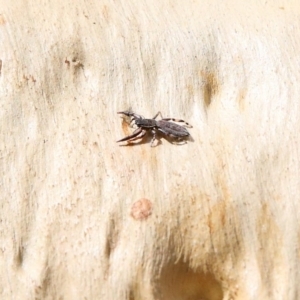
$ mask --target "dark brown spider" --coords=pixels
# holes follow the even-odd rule
[[[126,116],[131,117],[131,124],[133,121],[138,128],[130,135],[122,139],[117,141],[118,142],[126,141],[130,142],[141,138],[145,135],[147,131],[151,130],[153,137],[151,141],[151,147],[153,147],[153,144],[156,138],[156,132],[160,132],[166,135],[177,139],[177,140],[189,137],[190,135],[185,127],[172,122],[184,122],[186,127],[192,127],[191,125],[183,120],[179,119],[171,118],[163,118],[160,120],[155,120],[157,116],[162,113],[158,112],[152,119],[147,119],[142,116],[130,111],[125,111],[123,112],[118,112],[118,114],[122,114]]]

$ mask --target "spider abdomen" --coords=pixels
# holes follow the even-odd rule
[[[158,120],[160,121],[157,121],[157,130],[167,135],[169,135],[175,137],[186,137],[190,135],[186,128],[180,125],[167,121],[163,120]]]

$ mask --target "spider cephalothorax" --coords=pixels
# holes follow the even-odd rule
[[[138,128],[130,135],[122,139],[117,141],[118,142],[126,141],[130,142],[141,138],[145,135],[147,131],[151,131],[153,133],[153,137],[151,141],[151,148],[156,138],[156,133],[159,132],[178,140],[189,137],[190,135],[186,128],[180,125],[172,122],[180,122],[184,123],[186,127],[193,127],[183,120],[179,119],[171,118],[163,118],[160,120],[155,120],[157,116],[162,113],[158,112],[152,119],[147,119],[142,116],[130,111],[126,111],[122,112],[118,112],[118,114],[122,114],[131,118],[131,124],[133,121]]]

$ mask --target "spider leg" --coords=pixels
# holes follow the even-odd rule
[[[147,131],[144,129],[136,136],[137,137],[132,138],[129,140],[127,141],[129,142],[134,141],[141,138],[145,135]]]
[[[187,137],[179,137],[175,135],[171,134],[167,134],[167,136],[169,136],[173,138],[174,139],[170,142],[173,144],[179,145],[183,145],[187,143],[186,138]]]
[[[151,131],[153,134],[153,139],[152,137],[150,146],[153,147],[157,146],[158,144],[158,143],[155,145],[153,145],[153,144],[156,139],[156,131],[157,130],[153,129]]]
[[[183,138],[177,138],[176,141],[172,142],[172,144],[181,145],[187,144],[187,141],[182,139]]]
[[[163,118],[162,120],[166,121],[181,122],[185,123],[185,127],[191,128],[194,127],[185,121],[181,119],[171,118]]]
[[[160,111],[152,118],[155,119],[156,119],[156,118],[159,114],[163,120],[163,117]]]
[[[122,139],[117,141],[118,142],[126,141],[136,137],[144,130],[141,128],[137,128],[132,134]]]
[[[162,120],[169,121],[177,122],[181,122],[185,123],[185,126],[189,128],[192,128],[192,125],[191,125],[185,121],[181,119],[171,118],[163,118],[163,117],[160,111],[152,118],[155,119],[160,115],[162,119]]]

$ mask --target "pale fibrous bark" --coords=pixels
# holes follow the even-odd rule
[[[0,183],[0,299],[90,299],[139,300],[298,299],[299,293],[300,152],[300,68],[300,4],[295,1],[170,1],[161,0],[129,1],[87,1],[77,0],[55,1],[0,0],[0,168],[1,172]],[[194,140],[177,146],[170,138],[161,137],[157,147],[150,147],[151,133],[142,140],[130,145],[115,142],[134,131],[116,112],[129,109],[150,119],[160,110],[164,117],[181,118],[194,126],[188,129]]]

